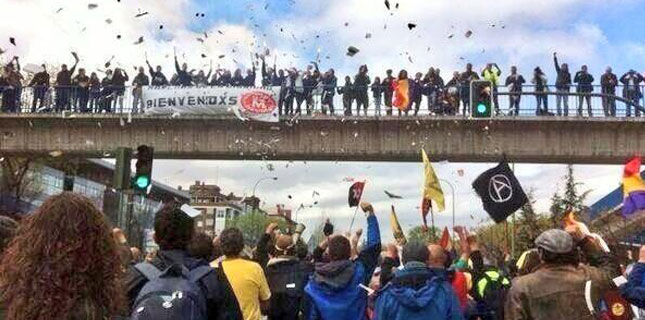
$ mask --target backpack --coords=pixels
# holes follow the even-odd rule
[[[499,276],[495,279],[492,279],[486,272],[482,272],[482,276],[478,282],[486,279],[487,283],[482,295],[477,298],[477,313],[482,316],[483,319],[496,319],[500,320],[504,319],[504,304],[508,292],[509,286],[502,283],[506,279],[498,270],[488,270],[497,272]]]
[[[131,320],[172,320],[176,319],[195,320],[207,320],[207,301],[206,296],[198,282],[201,279],[214,270],[209,266],[200,266],[191,270],[182,265],[173,265],[162,271],[150,263],[145,262],[137,264],[133,267],[148,279],[148,280],[137,296],[131,316]]]
[[[271,301],[271,306],[269,310],[269,319],[282,319],[286,320],[293,319],[297,319],[299,312],[303,309],[302,304],[304,300],[304,288],[307,283],[308,275],[302,270],[298,261],[281,262],[280,265],[270,266],[265,269],[266,278],[272,294]]]

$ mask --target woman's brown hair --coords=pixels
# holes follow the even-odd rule
[[[120,264],[116,245],[104,216],[87,197],[67,192],[49,198],[33,213],[22,222],[13,239],[7,248],[0,264],[0,302],[5,310],[6,320],[42,320],[69,319],[77,316],[80,311],[85,310],[86,319],[93,320],[106,319],[118,314],[124,304],[124,294],[121,284]]]

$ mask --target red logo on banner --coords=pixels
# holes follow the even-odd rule
[[[258,91],[252,91],[247,93],[242,94],[241,100],[241,104],[244,110],[248,112],[257,114],[270,113],[275,109],[277,105],[273,95],[264,92]]]

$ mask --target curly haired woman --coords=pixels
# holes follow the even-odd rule
[[[7,248],[0,264],[0,299],[7,320],[66,320],[75,319],[100,320],[109,319],[119,314],[124,304],[124,298],[121,283],[120,262],[115,241],[112,237],[110,229],[102,214],[90,200],[80,195],[66,192],[49,198],[32,214],[21,223],[14,238]]]

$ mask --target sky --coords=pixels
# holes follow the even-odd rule
[[[281,68],[303,68],[312,60],[320,60],[321,69],[334,68],[339,76],[355,73],[359,65],[368,64],[371,76],[383,75],[385,69],[406,69],[410,72],[424,72],[431,66],[441,68],[444,79],[470,62],[479,68],[488,62],[497,62],[505,74],[511,65],[517,65],[521,73],[529,75],[535,66],[541,66],[552,81],[555,77],[551,58],[554,52],[575,71],[584,63],[597,77],[610,64],[619,75],[631,68],[644,72],[645,40],[645,0],[535,0],[530,2],[514,0],[392,0],[389,11],[381,0],[95,0],[0,0],[0,36],[1,62],[19,55],[23,64],[57,64],[74,62],[70,51],[77,52],[81,59],[80,66],[100,73],[113,55],[112,64],[128,70],[143,65],[147,56],[153,65],[161,65],[167,76],[171,75],[173,51],[191,68],[207,69],[212,60],[213,67],[249,68],[253,54],[269,51],[267,60]],[[156,160],[154,178],[173,186],[187,186],[196,180],[216,183],[226,191],[251,194],[253,184],[261,177],[277,175],[278,181],[264,181],[256,191],[269,207],[281,202],[293,208],[318,201],[318,205],[298,213],[313,224],[329,216],[343,226],[348,225],[354,212],[346,206],[348,183],[341,182],[345,176],[367,180],[365,200],[373,201],[383,218],[384,230],[388,230],[387,215],[391,203],[384,194],[384,190],[404,196],[395,203],[404,229],[420,224],[418,205],[422,180],[420,163],[338,163],[328,162],[182,161]],[[486,216],[470,185],[477,175],[495,164],[434,163],[439,176],[456,186],[456,213],[458,224],[477,226]],[[552,194],[561,187],[558,183],[565,172],[565,165],[518,164],[515,168],[520,181],[526,190],[534,189],[538,210],[546,211]],[[576,175],[591,191],[589,203],[619,186],[620,166],[576,166]],[[437,214],[437,225],[449,224],[452,198],[448,187],[444,187],[447,200],[447,212]],[[345,55],[348,46],[358,47],[361,51],[352,58]],[[16,46],[9,43],[9,37],[15,38]],[[456,174],[459,169],[465,170],[463,177]],[[315,189],[321,197],[311,198]],[[360,213],[356,222],[365,223]],[[87,4],[97,4],[97,8],[89,9]],[[144,43],[133,44],[142,36]],[[408,23],[417,25],[410,31]]]

